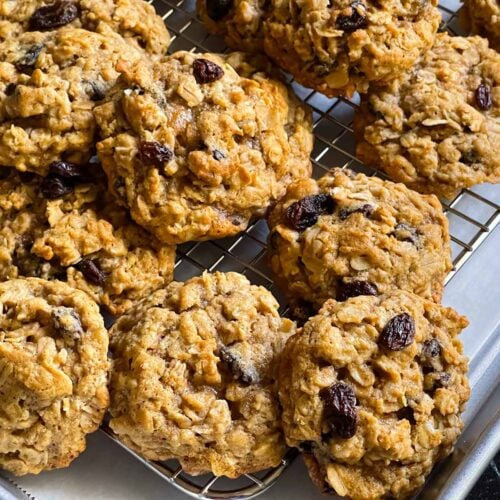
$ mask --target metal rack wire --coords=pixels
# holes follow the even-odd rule
[[[204,271],[237,271],[246,275],[253,283],[265,286],[276,296],[282,305],[282,311],[286,313],[286,303],[279,289],[274,285],[265,261],[266,245],[268,230],[265,221],[260,220],[252,223],[245,232],[235,237],[217,241],[188,243],[179,248],[176,266],[176,279],[185,280]],[[355,145],[351,125],[354,112],[359,101],[356,95],[352,100],[341,98],[330,99],[290,81],[297,95],[312,108],[316,141],[312,156],[315,177],[321,176],[333,166],[346,167],[372,175],[382,175],[376,171],[361,164],[355,157]],[[460,268],[500,222],[500,189],[493,190],[484,186],[479,186],[465,190],[451,202],[444,202],[443,207],[449,219],[452,244],[453,271],[447,276],[447,282],[457,275]],[[233,480],[208,475],[197,477],[187,475],[176,461],[157,463],[148,461],[128,450],[147,467],[191,497],[202,499],[249,499],[261,494],[275,483],[297,454],[292,450],[284,458],[279,467]],[[208,35],[195,15],[195,0],[150,0],[167,24],[173,40],[169,51],[185,50],[201,52],[225,52],[226,47],[220,38]],[[458,24],[457,13],[461,3],[457,0],[442,0],[440,7],[443,18],[442,29],[446,29],[455,34],[463,34]],[[103,428],[108,436],[123,447],[108,428]]]

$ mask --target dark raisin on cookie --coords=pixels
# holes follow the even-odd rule
[[[213,157],[216,161],[220,161],[226,158],[226,156],[222,151],[215,149],[212,154]]]
[[[80,316],[78,314],[73,308],[62,306],[53,308],[52,313],[52,320],[55,329],[64,336],[74,340],[80,339],[83,332]]]
[[[399,351],[409,346],[413,342],[415,334],[415,323],[413,318],[407,313],[403,313],[392,317],[384,327],[378,341],[380,345],[390,350]]]
[[[88,89],[88,94],[91,100],[96,102],[102,100],[106,95],[106,90],[104,84],[100,82],[96,81],[89,81],[88,83],[87,81]]]
[[[164,163],[168,163],[173,157],[173,153],[171,149],[164,145],[156,141],[141,141],[139,144],[139,149],[138,154],[140,161],[146,165],[153,165],[157,167],[161,167]]]
[[[336,21],[336,25],[337,29],[341,30],[348,33],[351,33],[359,29],[367,28],[368,22],[366,15],[361,14],[360,11],[364,11],[365,9],[364,5],[360,2],[353,2],[350,7],[352,12],[351,15],[341,15],[337,17]]]
[[[405,223],[398,223],[395,227],[393,231],[390,235],[395,237],[399,241],[412,243],[414,245],[418,244],[419,237],[417,229],[410,225]]]
[[[320,215],[329,214],[333,213],[335,207],[335,203],[331,196],[323,194],[314,195],[308,196],[290,205],[287,209],[285,215],[285,220],[290,227],[298,231],[302,231],[313,225],[317,222]]]
[[[206,7],[208,16],[214,21],[218,21],[225,17],[229,12],[233,5],[233,0],[206,0]]]
[[[68,24],[78,17],[78,9],[74,2],[66,0],[58,0],[51,4],[37,9],[30,18],[29,23],[29,31],[42,31],[57,28]]]
[[[15,64],[16,69],[20,72],[27,74],[31,74],[35,68],[38,58],[44,46],[41,44],[35,44],[28,48],[28,49],[22,58],[18,60]]]
[[[69,162],[63,161],[54,161],[49,166],[49,175],[53,175],[61,178],[68,179],[84,179],[86,175],[86,170],[87,170],[85,165],[80,165]]]
[[[356,407],[356,397],[353,388],[349,385],[343,382],[338,382],[328,387],[324,388],[320,391],[320,397],[324,405],[324,416],[333,433],[337,436],[346,439],[353,437],[356,431],[358,418]]]
[[[199,58],[194,60],[193,65],[193,74],[197,83],[199,84],[203,84],[215,82],[223,77],[224,73],[223,69],[212,61],[203,58]]]
[[[480,158],[477,153],[473,150],[468,150],[470,151],[462,152],[460,159],[460,162],[470,166],[476,164],[480,162]]]
[[[6,86],[5,90],[5,94],[6,96],[10,96],[14,94],[16,90],[17,86],[18,85],[14,83],[10,83]]]
[[[67,179],[62,178],[58,176],[50,175],[44,178],[40,186],[41,192],[45,198],[50,200],[60,198],[74,191],[73,183]]]
[[[92,284],[99,286],[103,286],[106,281],[106,277],[98,265],[96,261],[88,258],[84,258],[73,266],[82,273],[86,280]]]
[[[368,218],[370,217],[375,209],[373,205],[367,204],[363,204],[362,206],[354,208],[349,208],[345,207],[339,210],[339,218],[343,221],[352,214],[356,213],[360,213],[364,216]]]
[[[423,343],[422,352],[423,357],[428,358],[434,358],[440,356],[441,352],[441,346],[439,342],[434,338],[427,340]]]
[[[219,350],[219,356],[224,365],[225,365],[233,376],[235,380],[238,380],[246,384],[256,384],[259,380],[259,375],[253,366],[248,366],[234,350],[223,345]]]
[[[489,110],[492,106],[491,89],[488,85],[481,83],[477,88],[475,92],[475,100],[476,104],[479,109],[484,111]]]
[[[336,300],[341,302],[346,300],[349,298],[359,296],[378,296],[378,289],[376,285],[367,281],[354,280],[347,282],[340,282],[338,286],[338,290]]]

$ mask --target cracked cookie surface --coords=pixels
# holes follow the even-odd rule
[[[398,288],[416,293],[427,298],[440,299],[445,275],[451,268],[448,223],[437,197],[419,194],[402,185],[340,169],[334,169],[319,180],[305,179],[292,183],[283,197],[270,214],[268,222],[270,229],[268,252],[271,267],[277,283],[295,306],[311,304],[315,310],[328,298],[343,300],[350,296],[363,294],[376,295]]]
[[[289,340],[282,354],[279,381],[285,436],[289,445],[301,448],[312,479],[321,489],[359,500],[392,497],[403,498],[409,496],[421,486],[435,463],[450,454],[463,426],[461,415],[470,393],[467,377],[467,360],[463,355],[459,333],[469,322],[454,311],[410,293],[399,291],[384,296],[354,297],[345,302],[327,301],[319,313],[306,323],[302,332]]]
[[[150,54],[159,55],[165,54],[170,42],[170,37],[163,21],[155,12],[154,7],[142,0],[0,0],[0,40],[4,40],[18,36],[23,33],[33,31],[50,31],[65,27],[80,28],[105,35],[111,33],[117,33],[124,39],[138,49],[142,49]]]
[[[108,335],[96,305],[85,293],[75,290],[63,283],[30,278],[25,280],[11,280],[0,284],[0,467],[13,473],[19,475],[68,466],[85,448],[86,435],[96,430],[102,421],[109,401],[107,385],[109,364],[107,359]]]
[[[355,133],[358,140],[357,153],[362,161],[384,171],[393,179],[421,192],[430,192],[451,200],[461,189],[483,182],[500,183],[500,159],[497,153],[500,149],[500,54],[489,48],[487,41],[479,37],[456,37],[443,33],[438,35],[434,46],[413,69],[387,85],[372,88],[364,98],[354,120]]]
[[[270,204],[282,195],[288,183],[294,179],[310,175],[311,167],[309,158],[313,139],[310,113],[283,83],[266,76],[260,69],[269,68],[268,63],[247,59],[241,52],[226,56],[178,52],[154,65],[152,70],[142,65],[123,65],[123,74],[108,100],[94,111],[104,140],[97,144],[98,154],[109,179],[110,188],[123,205],[127,206],[136,222],[167,243],[213,239],[234,235],[244,230],[252,217],[263,216]]]
[[[351,95],[356,90],[365,92],[370,82],[391,79],[412,66],[420,55],[432,45],[441,17],[434,0],[393,0],[385,2],[340,0],[333,1],[321,0],[292,1],[272,0],[268,2],[261,0],[198,0],[198,12],[209,32],[225,36],[226,43],[233,48],[253,51],[262,49],[283,69],[292,74],[298,82],[330,96],[342,94]]]
[[[0,165],[14,167],[21,171],[30,171],[43,175],[47,174],[50,163],[57,160],[65,160],[84,165],[92,154],[95,143],[96,126],[92,110],[118,78],[116,66],[121,59],[136,60],[141,57],[141,52],[135,49],[116,34],[103,35],[76,28],[64,28],[51,32],[28,32],[6,40],[0,43]]]
[[[460,20],[466,29],[489,40],[490,46],[498,51],[500,50],[500,4],[498,0],[464,0],[462,9],[460,11]]]
[[[277,300],[263,287],[251,285],[245,276],[235,273],[205,273],[184,283],[174,282],[138,304],[118,320],[111,330],[111,348],[114,358],[111,381],[111,427],[121,441],[145,457],[154,460],[177,458],[188,473],[199,474],[207,472],[232,477],[278,465],[286,451],[281,428],[276,382],[277,358],[287,340],[295,331],[294,322],[279,317]]]
[[[13,170],[1,169],[0,173],[7,176],[0,181],[0,281],[26,276],[65,281],[72,287],[85,291],[99,304],[113,314],[121,314],[135,302],[172,280],[176,248],[162,244],[131,220],[125,210],[117,205],[107,191],[104,176],[94,167],[95,178],[75,185],[69,184],[68,192],[51,191],[54,174],[45,180],[35,175],[20,174]],[[84,168],[87,174],[91,169]]]

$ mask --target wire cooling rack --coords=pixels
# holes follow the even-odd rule
[[[282,312],[286,313],[286,301],[278,288],[273,284],[265,258],[268,230],[265,221],[259,220],[251,224],[245,232],[235,237],[216,241],[188,243],[179,247],[176,268],[176,279],[185,280],[204,271],[236,271],[246,275],[252,283],[265,286],[276,296],[282,306]],[[355,143],[351,125],[355,109],[359,102],[358,95],[351,100],[340,98],[329,99],[318,93],[305,88],[289,80],[297,95],[312,108],[316,141],[312,156],[314,177],[320,177],[333,166],[348,168],[370,175],[382,175],[378,172],[360,163],[355,156]],[[450,223],[452,254],[454,269],[447,277],[447,283],[456,275],[460,268],[500,222],[500,187],[478,186],[464,191],[451,202],[442,202]],[[131,453],[147,467],[191,497],[202,499],[250,499],[262,493],[273,485],[296,456],[296,452],[292,450],[285,456],[279,467],[255,474],[248,474],[235,480],[207,475],[194,477],[187,475],[176,461],[158,462],[147,461],[126,448]],[[221,38],[207,34],[195,13],[195,0],[155,0],[151,2],[167,25],[172,36],[171,52],[182,50],[201,52],[227,52],[226,48]],[[460,29],[457,12],[461,4],[456,0],[443,0],[440,5],[443,21],[441,29],[446,29],[455,34],[464,34]],[[108,427],[104,431],[116,442],[125,448],[113,435]]]

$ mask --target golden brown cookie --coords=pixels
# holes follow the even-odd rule
[[[84,165],[91,156],[95,143],[96,128],[93,112],[96,103],[103,98],[118,77],[116,66],[121,59],[138,60],[142,54],[116,34],[111,33],[103,35],[81,29],[65,28],[50,32],[28,32],[0,42],[0,165],[14,167],[22,171],[30,171],[43,175],[48,174],[48,167],[53,161],[64,160]]]
[[[488,38],[491,47],[499,51],[500,49],[500,4],[498,0],[464,0],[462,9],[460,11],[460,19],[464,27],[468,30],[483,37]]]
[[[364,98],[354,120],[354,128],[358,140],[357,153],[362,161],[384,171],[393,179],[421,192],[432,193],[451,199],[462,189],[483,182],[500,183],[500,158],[497,153],[500,149],[500,54],[489,48],[487,41],[479,37],[456,37],[443,33],[438,35],[435,45],[414,68],[392,82],[380,87],[373,86]]]
[[[226,56],[178,52],[149,68],[143,65],[122,65],[123,75],[105,103],[94,110],[103,139],[97,146],[98,154],[109,179],[110,188],[122,204],[129,209],[134,220],[163,241],[172,244],[195,240],[206,240],[234,235],[244,230],[252,217],[262,217],[272,203],[284,193],[287,184],[294,179],[310,175],[311,169],[309,157],[313,139],[310,113],[281,81],[270,78],[240,52]]]
[[[294,182],[289,187],[285,196],[275,207],[268,218],[270,232],[268,250],[271,267],[277,282],[295,306],[303,307],[310,303],[315,310],[329,297],[341,300],[358,295],[376,295],[399,289],[410,291],[427,298],[440,299],[445,275],[451,268],[448,222],[436,197],[422,195],[399,184],[339,169],[334,169],[319,180],[305,179]]]
[[[342,94],[352,95],[355,90],[365,92],[370,82],[390,80],[413,65],[421,53],[431,48],[441,18],[436,0],[408,1],[387,0],[380,2],[369,0],[315,0],[297,1],[269,0],[198,0],[198,12],[209,32],[224,35],[226,43],[235,50],[263,50],[283,69],[292,74],[298,82],[330,96]]]
[[[68,466],[85,448],[86,434],[96,431],[102,420],[109,400],[107,385],[109,363],[107,359],[108,335],[97,306],[86,294],[63,283],[30,278],[25,280],[11,280],[0,284],[0,467],[15,474],[19,475]]]
[[[302,448],[313,481],[324,490],[357,500],[411,496],[423,483],[435,463],[450,454],[463,427],[460,415],[469,397],[467,363],[458,334],[469,322],[450,308],[446,308],[408,292],[399,291],[383,296],[361,296],[349,299],[345,302],[327,301],[319,313],[307,322],[301,332],[289,340],[282,354],[279,380],[284,430],[288,445]]]
[[[0,180],[0,281],[25,276],[66,281],[70,286],[85,291],[98,303],[114,314],[121,314],[134,303],[172,280],[176,248],[162,244],[131,220],[125,210],[118,206],[107,192],[103,174],[95,167],[91,168],[59,163],[52,166],[50,176],[44,179],[34,175],[21,174],[9,169],[0,170],[6,178]],[[83,173],[96,175],[93,179],[77,177]]]
[[[0,4],[0,41],[19,36],[22,33],[33,31],[52,31],[64,27],[80,28],[105,35],[109,33],[117,33],[136,48],[143,49],[150,54],[161,55],[165,54],[170,42],[170,38],[163,20],[155,12],[154,7],[143,0],[1,0]]]
[[[286,448],[282,434],[276,383],[277,358],[286,341],[295,330],[294,323],[279,316],[277,303],[272,294],[262,287],[251,285],[245,276],[235,273],[206,273],[183,283],[175,282],[139,303],[117,321],[111,330],[113,361],[111,388],[111,428],[123,443],[148,459],[159,460],[177,458],[185,471],[191,474],[211,473],[233,477],[279,465]]]

